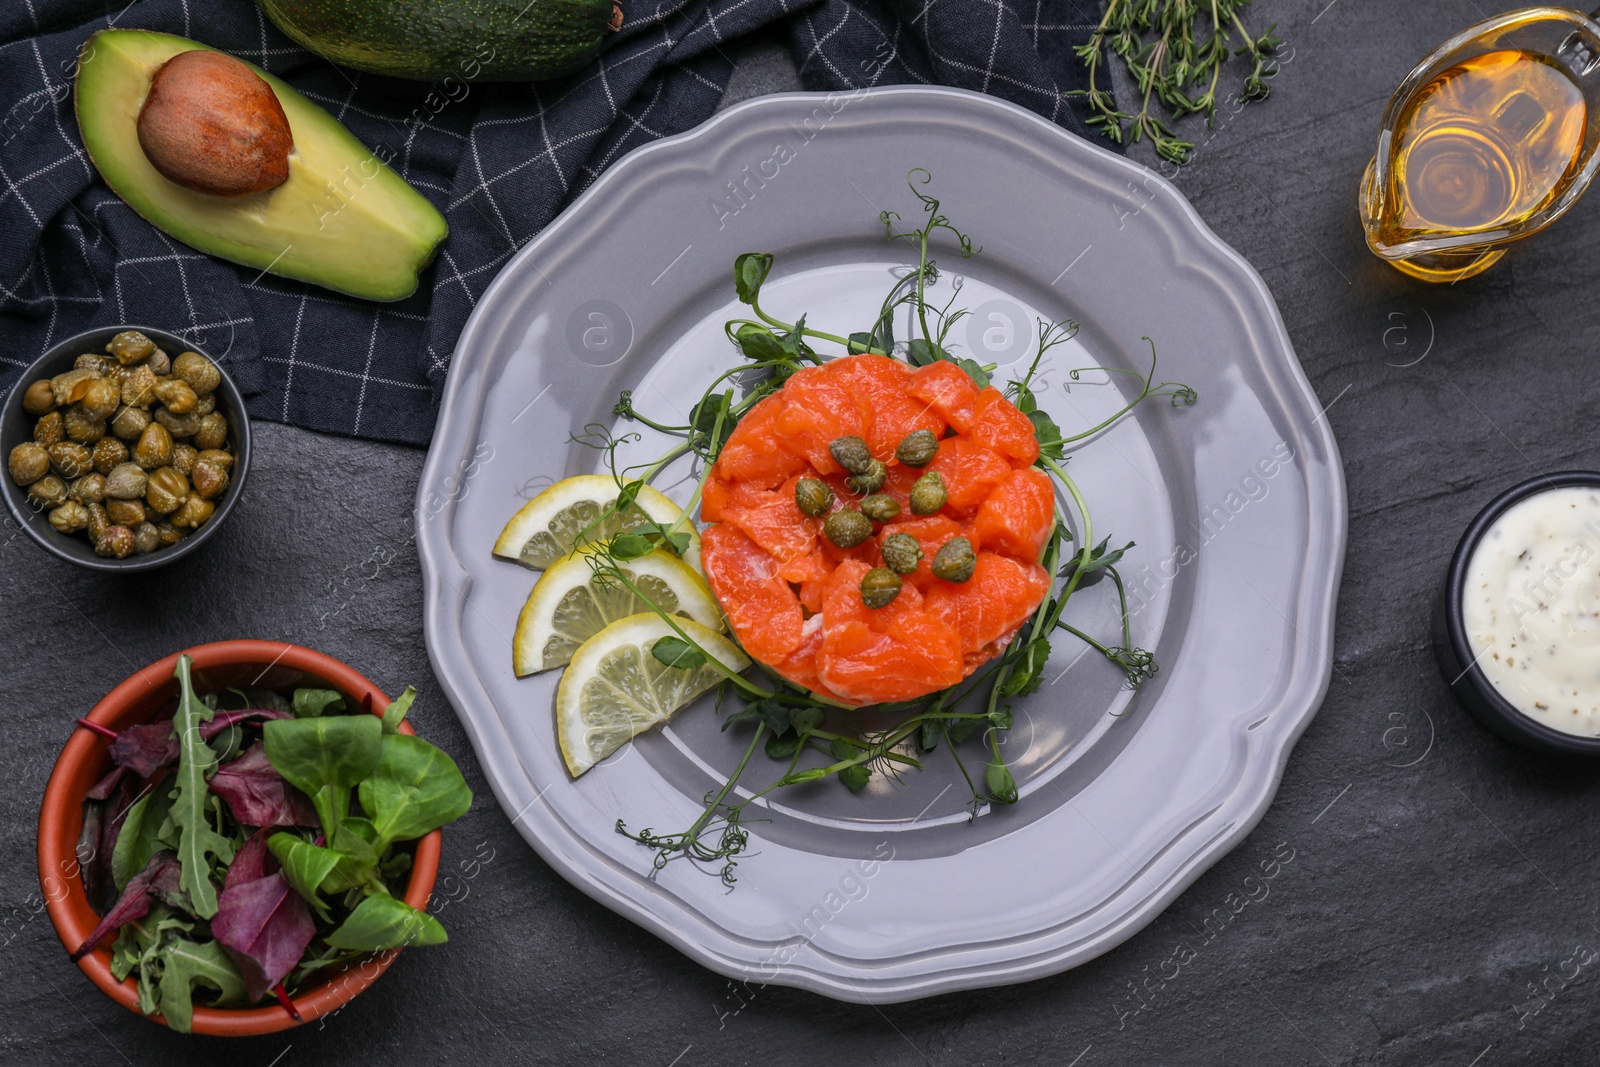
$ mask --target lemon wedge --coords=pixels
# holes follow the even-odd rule
[[[610,623],[633,614],[653,612],[655,607],[669,614],[687,617],[719,633],[726,625],[703,578],[673,553],[662,550],[617,565],[639,593],[611,576],[600,576],[591,565],[593,549],[567,557],[549,566],[532,589],[519,618],[513,638],[513,668],[519,677],[567,664],[580,645]]]
[[[615,503],[621,487],[610,475],[583,475],[565,478],[528,501],[508,522],[494,546],[492,554],[541,571],[586,544],[608,541],[643,521],[640,511],[660,525],[671,525],[683,517],[682,509],[659,491],[649,486],[642,486],[636,498],[639,508],[603,516],[607,507]],[[696,570],[699,566],[699,540],[690,521],[680,528],[692,538],[683,558]]]
[[[710,663],[694,668],[669,667],[655,658],[651,649],[660,638],[678,636],[665,620],[653,612],[629,616],[610,623],[579,647],[559,682],[556,698],[557,740],[569,772],[576,778],[649,727],[668,720],[676,711],[724,679],[725,675]],[[677,626],[705,652],[734,672],[745,670],[751,661],[730,639],[690,619],[674,619]]]

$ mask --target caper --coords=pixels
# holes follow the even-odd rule
[[[148,480],[147,473],[135,463],[127,462],[117,466],[106,475],[105,496],[112,499],[136,499],[145,496]]]
[[[25,391],[22,403],[25,411],[34,415],[40,415],[50,412],[57,406],[51,382],[45,378],[34,382]]]
[[[93,353],[85,353],[77,356],[74,362],[74,369],[90,370],[98,376],[105,376],[111,373],[117,366],[116,361],[104,355]]]
[[[169,517],[169,521],[177,528],[197,528],[209,520],[215,510],[215,505],[210,501],[191,495],[178,510]]]
[[[214,499],[226,488],[229,478],[227,473],[207,463],[196,463],[190,478],[194,492],[203,499]]]
[[[164,515],[177,510],[189,496],[191,487],[185,475],[171,467],[164,467],[150,474],[146,483],[145,500],[154,512]]]
[[[904,575],[913,573],[917,568],[923,556],[920,544],[914,536],[903,532],[891,534],[884,539],[881,550],[885,564],[896,573]]]
[[[108,526],[101,537],[95,540],[94,547],[97,555],[121,559],[131,554],[134,549],[134,537],[131,529],[125,526],[112,524]]]
[[[859,506],[861,511],[876,522],[883,523],[889,522],[900,514],[901,508],[897,500],[892,496],[882,493],[875,493],[862,500]]]
[[[102,539],[110,525],[105,508],[99,502],[86,505],[88,516],[85,528],[92,543],[96,543]]]
[[[185,415],[193,412],[198,400],[198,396],[186,381],[175,378],[159,379],[154,388],[155,396],[167,410],[176,415]]]
[[[106,351],[115,356],[119,363],[126,365],[140,362],[148,358],[157,350],[154,342],[140,331],[123,331],[114,336],[106,346]]]
[[[186,382],[197,395],[205,395],[211,393],[220,383],[220,370],[201,354],[191,351],[185,351],[172,360],[171,373]]]
[[[198,431],[201,417],[195,413],[177,414],[165,407],[156,407],[153,413],[155,421],[166,427],[175,439],[191,437]]]
[[[58,411],[52,411],[39,418],[34,427],[33,434],[34,441],[47,448],[63,439],[64,433],[63,415]]]
[[[65,436],[70,440],[87,445],[97,442],[106,432],[106,420],[91,418],[81,405],[74,405],[66,409],[63,415],[63,428]]]
[[[156,376],[147,364],[141,364],[135,367],[124,368],[120,373],[122,403],[134,407],[148,407],[155,399]]]
[[[966,537],[959,536],[950,538],[938,551],[931,564],[931,570],[935,577],[954,583],[963,583],[971,578],[975,568],[976,556],[970,541]]]
[[[69,500],[52,510],[47,517],[51,526],[61,533],[70,534],[83,529],[87,526],[89,517],[88,509],[81,503]]]
[[[69,441],[63,441],[49,447],[48,452],[51,466],[58,475],[69,480],[74,479],[90,472],[92,468],[92,456],[88,448],[81,444]]]
[[[817,517],[825,515],[834,502],[835,496],[832,490],[826,483],[816,479],[802,478],[797,481],[795,488],[795,496],[796,504],[802,514],[813,517]]]
[[[91,453],[93,470],[102,475],[108,474],[117,466],[129,460],[129,450],[126,444],[114,437],[104,437],[96,442]]]
[[[859,494],[869,494],[878,492],[883,486],[887,477],[887,465],[882,461],[874,458],[870,460],[865,472],[850,475],[845,482],[851,492]]]
[[[936,471],[927,471],[916,480],[909,494],[909,501],[912,512],[917,515],[930,515],[939,511],[946,503],[948,496],[947,489],[942,475]]]
[[[170,466],[185,476],[191,474],[200,454],[196,448],[187,443],[179,442],[174,445],[172,458]],[[225,470],[221,465],[213,463],[213,465]]]
[[[58,476],[51,474],[43,477],[28,486],[27,493],[29,501],[38,509],[53,508],[59,506],[67,501],[67,487]]]
[[[180,530],[167,521],[163,521],[155,524],[161,547],[168,547],[179,542],[188,532]]]
[[[87,391],[89,383],[98,379],[98,375],[90,370],[77,368],[57,375],[51,379],[51,387],[56,405],[61,406],[78,402]]]
[[[169,375],[171,367],[171,360],[168,354],[160,348],[156,348],[154,352],[149,356],[147,362],[154,374],[159,377]]]
[[[208,415],[215,411],[216,405],[216,399],[214,394],[206,394],[199,397],[195,410],[195,414],[203,416]]]
[[[105,504],[108,517],[113,524],[132,528],[146,520],[146,509],[140,500],[108,499]]]
[[[120,403],[121,393],[119,383],[105,378],[98,378],[88,383],[79,404],[83,411],[93,420],[103,420],[115,412]]]
[[[835,461],[844,469],[853,474],[861,474],[866,472],[873,460],[870,450],[862,438],[852,435],[837,438],[829,443],[829,450]]]
[[[174,444],[172,435],[168,429],[159,423],[153,422],[144,430],[133,449],[134,460],[140,467],[149,470],[168,465],[172,459]]]
[[[869,608],[878,609],[885,607],[897,597],[903,585],[900,575],[886,567],[874,567],[863,576],[859,587],[864,602]]]
[[[161,546],[160,533],[154,524],[147,521],[139,524],[133,528],[134,542],[134,552],[141,554],[146,554],[155,550]]]
[[[227,439],[228,427],[227,420],[222,414],[214,412],[201,417],[198,429],[193,436],[195,446],[201,450],[220,449]]]
[[[67,493],[71,499],[83,504],[100,503],[104,500],[105,475],[95,472],[91,472],[71,482]]]
[[[208,463],[226,472],[231,470],[234,462],[234,457],[230,452],[219,450],[207,450],[199,454],[198,461]]]
[[[922,429],[907,435],[896,448],[896,457],[903,464],[910,467],[919,468],[925,467],[935,456],[939,447],[938,437],[930,430]]]
[[[51,456],[46,447],[36,442],[23,442],[13,448],[9,456],[9,471],[14,481],[20,485],[28,485],[49,473],[51,465]]]
[[[150,413],[142,408],[131,406],[124,406],[117,411],[110,422],[110,428],[117,437],[126,440],[136,440],[152,420]]]
[[[842,548],[850,548],[865,542],[872,534],[872,521],[859,511],[853,509],[845,508],[830,514],[824,524],[823,533],[835,546]]]

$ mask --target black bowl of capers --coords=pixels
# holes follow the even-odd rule
[[[200,349],[173,334],[141,325],[88,330],[55,345],[26,370],[0,407],[0,451],[8,458],[3,497],[14,521],[43,548],[64,560],[102,571],[145,571],[168,564],[197,549],[222,524],[242,490],[250,460],[250,431],[242,397],[228,375]]]

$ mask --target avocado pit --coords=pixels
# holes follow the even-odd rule
[[[179,53],[158,67],[137,121],[138,140],[147,159],[162,176],[188,189],[221,196],[243,196],[269,191],[289,178],[288,154],[295,149],[287,118],[272,88],[242,61],[220,52],[199,49]]]

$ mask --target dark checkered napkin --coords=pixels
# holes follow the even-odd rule
[[[1094,3],[1050,0],[624,0],[627,21],[599,59],[571,77],[542,84],[480,84],[442,108],[430,85],[344,71],[292,44],[248,0],[11,0],[0,9],[0,255],[0,390],[12,387],[31,358],[65,336],[93,327],[137,321],[177,332],[219,357],[247,395],[254,416],[337,433],[416,443],[428,441],[455,340],[496,270],[606,167],[634,147],[693,127],[713,113],[732,71],[725,45],[762,26],[784,21],[804,85],[821,91],[900,83],[950,84],[1002,96],[1082,134],[1082,117],[1061,94],[1081,84],[1072,48],[1086,39],[1098,17]],[[84,153],[73,114],[72,77],[77,51],[88,34],[110,25],[180,34],[233,53],[278,75],[336,116],[371,149],[387,148],[396,168],[446,215],[452,233],[414,296],[390,305],[360,301],[204,256],[153,228],[107,190]]]

